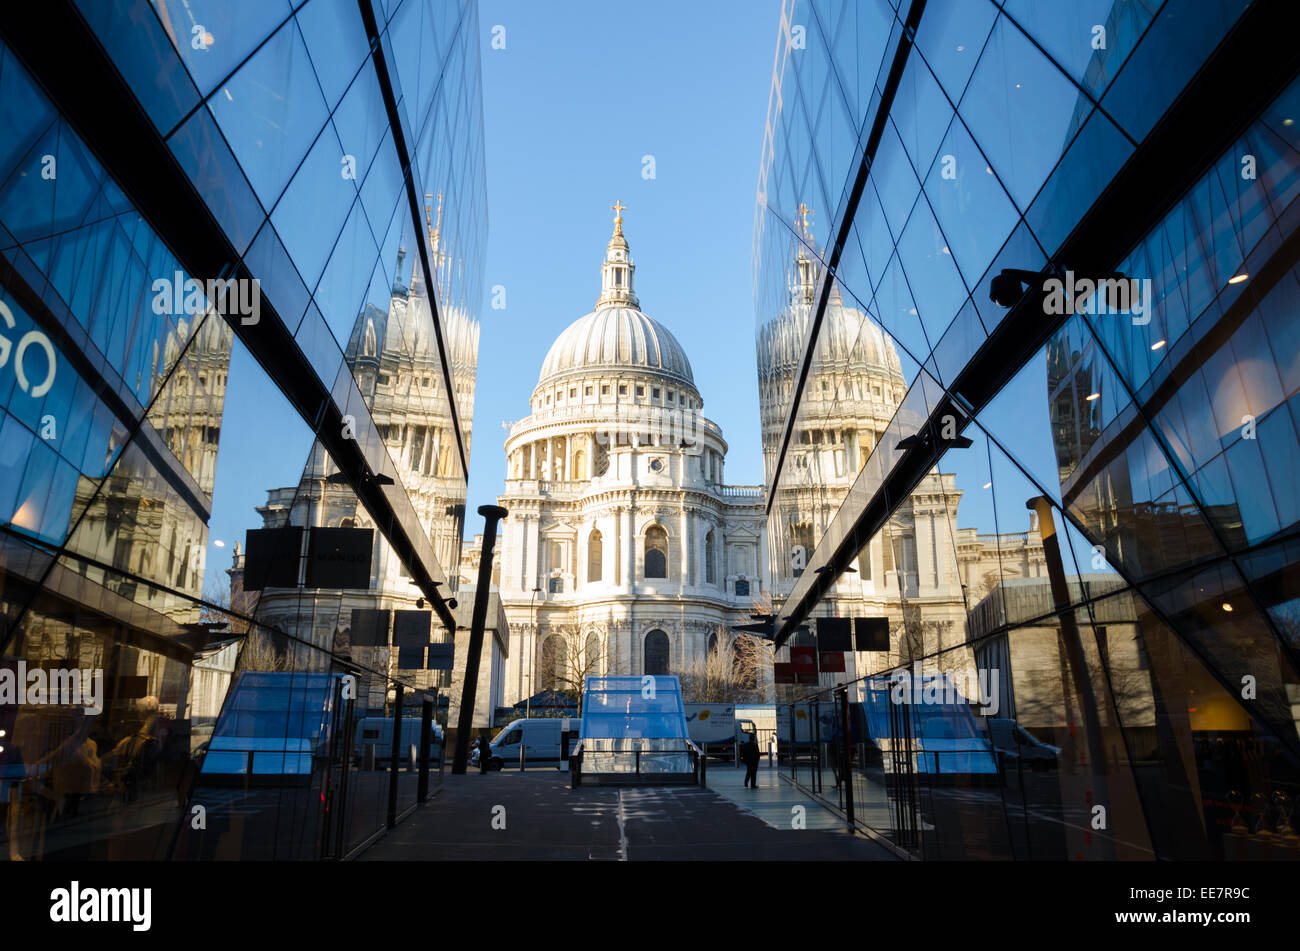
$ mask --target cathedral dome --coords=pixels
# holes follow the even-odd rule
[[[668,329],[636,308],[627,306],[604,306],[576,321],[563,331],[552,345],[543,363],[539,379],[539,386],[567,377],[604,375],[608,371],[637,371],[694,388],[693,373],[684,349]]]
[[[641,311],[633,287],[634,266],[622,228],[622,203],[616,203],[615,229],[602,264],[602,290],[594,311],[580,318],[564,330],[550,347],[541,369],[537,389],[565,379],[628,375],[657,378],[668,384],[687,387],[696,393],[692,369],[683,347],[667,328]]]

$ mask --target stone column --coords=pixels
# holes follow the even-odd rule
[[[529,474],[528,478],[532,480],[537,480],[539,476],[538,443],[534,441],[529,443]]]
[[[688,508],[684,505],[680,514],[680,536],[679,540],[680,556],[680,581],[683,588],[689,585],[689,545],[688,541],[689,523]]]
[[[569,435],[563,436],[564,448],[564,466],[563,477],[565,481],[573,481],[573,441]]]
[[[539,520],[535,517],[529,517],[527,524],[527,532],[525,538],[525,557],[527,565],[525,583],[526,593],[531,595],[533,588],[539,586]]]
[[[624,530],[626,549],[626,582],[629,592],[633,591],[636,575],[636,549],[635,524],[633,507],[630,502],[628,506],[624,511]]]
[[[625,571],[623,567],[622,544],[622,514],[621,509],[615,508],[611,514],[610,521],[612,529],[609,538],[608,545],[612,567],[612,571],[609,577],[611,584],[620,585],[624,583]]]

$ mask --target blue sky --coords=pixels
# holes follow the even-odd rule
[[[466,529],[467,539],[483,526],[475,508],[495,502],[505,477],[503,421],[524,417],[545,354],[562,329],[592,309],[600,288],[599,266],[612,228],[612,202],[625,203],[625,229],[637,266],[636,287],[643,309],[676,334],[690,357],[706,415],[722,427],[729,446],[727,477],[734,484],[759,484],[762,478],[753,329],[751,241],[758,170],[780,15],[780,0],[638,4],[483,0],[479,10],[485,118],[489,229]],[[235,541],[262,522],[255,511],[273,487],[297,485],[312,442],[310,431],[238,341],[232,357],[210,532],[206,588],[220,584]],[[496,284],[506,288],[506,310],[492,310],[490,289]],[[492,27],[505,26],[506,49],[491,50]],[[656,178],[642,179],[642,156],[654,155]]]
[[[506,310],[483,309],[468,508],[495,501],[505,477],[503,422],[524,417],[546,351],[565,326],[592,310],[600,288],[599,265],[612,230],[612,202],[626,203],[625,230],[636,265],[636,288],[643,310],[675,334],[690,358],[706,415],[720,425],[729,444],[727,480],[739,484],[760,484],[762,477],[753,330],[751,243],[758,172],[780,13],[780,0],[646,4],[595,2],[538,3],[533,0],[482,0],[480,18],[490,228],[485,283],[506,288]],[[506,49],[491,49],[492,27],[504,26]],[[642,179],[642,156],[654,155],[656,178]],[[469,515],[466,534],[482,527],[479,516]]]
[[[505,476],[503,422],[526,416],[542,360],[562,329],[591,310],[599,291],[599,265],[612,229],[611,203],[621,199],[642,309],[669,328],[687,350],[707,416],[720,425],[729,444],[726,479],[733,484],[762,484],[753,328],[752,237],[756,188],[780,13],[780,0],[720,0],[708,3],[616,4],[573,0],[561,6],[525,0],[482,0],[479,17],[485,121],[489,230],[468,498],[467,539],[483,526],[475,508],[496,501]],[[209,566],[225,568],[232,543],[261,522],[254,508],[265,503],[267,488],[297,484],[312,439],[305,424],[284,428],[297,415],[238,343],[233,357],[210,537],[226,541],[225,553],[209,548]],[[944,468],[955,472],[962,495],[959,524],[984,531],[1023,531],[1029,524],[1023,500],[1036,492],[1003,462],[990,469],[985,441],[977,438],[976,451],[952,454]],[[1055,476],[1046,412],[1045,372],[1040,357],[999,397],[995,435],[1047,485]],[[506,309],[491,309],[491,287],[505,287]],[[505,50],[491,49],[495,26],[505,27]],[[641,176],[645,155],[654,156],[655,178]],[[273,453],[231,451],[233,446],[277,447]]]

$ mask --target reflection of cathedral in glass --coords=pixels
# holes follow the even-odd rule
[[[853,656],[854,670],[866,671],[964,644],[967,612],[994,589],[1000,577],[1039,577],[1045,573],[1040,538],[1028,512],[1023,533],[996,535],[958,527],[958,506],[962,496],[953,475],[934,469],[899,507],[883,531],[863,546],[853,568],[830,589],[817,614],[824,616],[890,618],[891,641],[888,658]],[[798,418],[783,460],[767,527],[775,598],[787,597],[901,405],[908,386],[894,342],[869,315],[846,302],[837,281],[831,287],[798,409]],[[757,341],[763,445],[768,478],[777,471],[781,440],[823,274],[822,261],[810,252],[809,209],[801,205],[802,241],[796,241],[787,283],[788,300],[774,318],[759,327]],[[964,666],[972,659],[962,651],[942,659],[942,666]]]
[[[344,355],[412,505],[450,579],[457,579],[464,517],[466,483],[444,380],[435,328],[418,260],[401,248],[387,311],[368,303],[356,321]],[[376,532],[369,590],[313,593],[311,589],[268,589],[257,603],[259,621],[320,646],[350,651],[355,660],[396,673],[399,651],[389,646],[360,646],[349,643],[353,609],[412,611],[427,608],[394,550]],[[370,515],[317,440],[299,485],[269,489],[267,504],[258,509],[266,529],[287,526],[377,529]],[[439,309],[467,449],[472,415],[479,331],[478,321],[453,304]],[[441,281],[450,272],[449,257],[441,242],[441,206],[436,222],[428,208],[432,264]],[[447,674],[416,669],[403,674],[420,686],[447,685]],[[242,589],[243,556],[237,553],[231,590]],[[320,610],[303,611],[303,600],[315,596]],[[444,285],[438,288],[440,301],[449,289]],[[447,636],[438,631],[434,642],[444,642]]]

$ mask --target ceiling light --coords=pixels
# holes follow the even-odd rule
[[[1247,273],[1243,272],[1232,277],[1228,280],[1228,284],[1238,284],[1247,280],[1249,276]]]
[[[1155,351],[1161,349],[1166,345],[1167,341],[1163,339],[1157,341],[1151,346],[1151,350]]]
[[[1223,602],[1221,605],[1222,610],[1226,612],[1231,613],[1233,609],[1232,605],[1228,602]]]
[[[992,484],[991,480],[990,482],[985,483],[982,488],[987,490],[987,489],[991,488]]]
[[[1099,399],[1101,393],[1095,392],[1086,397],[1086,401],[1093,401]]]
[[[212,542],[215,547],[221,548],[225,547],[224,540],[217,539]]]

